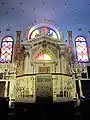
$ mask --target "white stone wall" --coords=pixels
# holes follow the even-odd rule
[[[76,90],[74,80],[73,82],[72,77],[63,75],[54,75],[52,76],[53,82],[53,100],[56,101],[54,100],[59,100],[63,98],[66,99],[71,99],[75,98]],[[62,91],[63,92],[63,96],[61,96],[63,97],[59,96],[60,95],[60,91]],[[67,93],[65,97],[64,92],[65,90]],[[57,96],[58,94],[58,97]]]
[[[14,93],[16,102],[17,101],[21,101],[19,100],[23,101],[27,101],[29,98],[31,101],[35,99],[32,98],[36,96],[34,95],[35,93],[35,77],[33,76],[22,76],[24,77],[20,77],[16,78],[16,81],[14,87]]]

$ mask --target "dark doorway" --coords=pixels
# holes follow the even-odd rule
[[[5,86],[5,82],[0,82],[0,97],[4,97]]]

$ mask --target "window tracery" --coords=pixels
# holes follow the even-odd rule
[[[76,55],[78,62],[88,62],[89,60],[88,56],[88,52],[86,40],[83,36],[80,36],[76,37],[75,41],[76,51]]]

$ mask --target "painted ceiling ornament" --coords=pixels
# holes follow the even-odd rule
[[[14,28],[13,25],[9,24],[8,23],[5,27],[4,25],[4,31],[8,31],[7,32],[12,30]]]
[[[88,32],[90,36],[90,31],[88,31]]]

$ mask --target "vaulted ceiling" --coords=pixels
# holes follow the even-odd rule
[[[90,29],[90,0],[0,0],[0,29],[2,34],[5,35],[14,35],[16,30],[21,30],[24,32],[30,24],[34,21],[43,19],[47,19],[55,21],[56,24],[61,28],[64,33],[65,39],[67,39],[67,31],[73,31],[73,37],[75,37],[77,35],[84,35],[88,40],[89,42],[90,36],[88,32]]]

